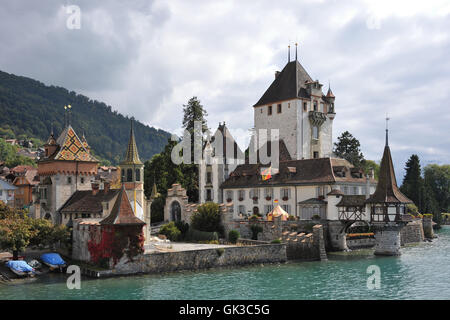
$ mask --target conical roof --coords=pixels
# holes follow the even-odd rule
[[[115,203],[111,212],[106,218],[100,221],[100,225],[143,225],[146,223],[141,220],[135,216],[125,189],[123,184],[116,199]]]
[[[119,164],[126,165],[130,165],[137,164],[141,165],[143,164],[140,160],[136,143],[134,133],[132,122],[131,123],[130,136],[125,157],[125,159]]]
[[[395,174],[390,149],[387,143],[387,137],[386,139],[386,145],[384,150],[383,157],[381,163],[378,184],[375,192],[370,198],[365,201],[368,203],[412,203],[412,201],[401,192],[397,186]]]

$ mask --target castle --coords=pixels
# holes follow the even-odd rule
[[[272,211],[276,202],[288,213],[301,219],[310,219],[314,214],[324,219],[338,219],[338,209],[333,201],[327,201],[328,196],[336,194],[355,196],[365,201],[375,190],[377,183],[373,174],[365,176],[362,170],[356,168],[346,160],[335,157],[332,151],[332,128],[335,115],[335,97],[330,87],[325,95],[322,90],[323,85],[317,80],[313,80],[297,59],[288,62],[281,72],[275,72],[275,78],[263,95],[253,106],[254,120],[253,137],[248,150],[244,153],[239,148],[225,124],[220,124],[214,135],[204,143],[203,155],[199,171],[200,204],[211,200],[218,203],[233,203],[234,218],[256,214],[265,215]],[[268,150],[268,155],[271,151],[279,151],[279,163],[275,169],[272,164],[264,164],[260,161],[263,154],[259,148],[264,145]],[[273,129],[278,130],[279,138],[277,149],[268,137]],[[252,163],[247,153],[256,150],[257,163]]]

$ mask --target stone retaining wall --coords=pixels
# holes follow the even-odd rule
[[[126,275],[143,273],[147,274],[188,270],[195,270],[219,267],[241,266],[244,265],[266,263],[278,263],[286,261],[286,244],[262,244],[264,245],[241,246],[186,251],[170,252],[161,252],[141,255],[135,258],[131,263],[125,255],[112,270],[98,271],[98,277],[105,277],[119,275]]]
[[[401,246],[404,246],[405,244],[416,243],[424,241],[425,237],[424,238],[424,233],[422,221],[423,220],[419,219],[412,222],[410,222],[405,226],[401,229],[400,234]]]

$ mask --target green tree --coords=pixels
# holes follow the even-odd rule
[[[405,173],[402,184],[400,188],[401,192],[403,193],[416,204],[418,208],[422,209],[423,185],[423,180],[421,176],[421,170],[420,161],[418,155],[413,154],[406,163],[405,169]]]
[[[199,142],[199,139],[207,129],[207,120],[206,122],[207,111],[203,107],[198,98],[194,96],[188,101],[187,105],[183,105],[183,111],[184,113],[182,127],[188,131],[190,135],[191,141],[191,155],[193,160],[194,150],[194,140],[196,136]],[[201,122],[201,132],[194,132],[194,123],[197,121]],[[201,144],[199,147],[201,148]]]
[[[363,170],[365,174],[370,174],[372,169],[374,170],[374,176],[377,181],[379,177],[380,165],[376,163],[376,162],[372,160],[368,160],[364,159],[361,163],[361,167]]]
[[[223,233],[223,227],[221,224],[221,217],[219,209],[219,204],[211,202],[207,202],[197,207],[197,211],[192,214],[191,220],[191,224],[192,228],[201,231],[212,232],[216,232]]]
[[[430,212],[450,212],[450,165],[442,165],[432,164],[428,165],[424,168],[424,181],[425,191],[428,199],[431,203],[429,206]]]
[[[338,142],[334,144],[334,149],[333,151],[336,156],[346,159],[356,167],[360,168],[364,159],[364,157],[360,149],[360,142],[351,134],[347,130],[338,137]]]

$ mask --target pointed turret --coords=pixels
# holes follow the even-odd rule
[[[125,158],[120,164],[123,165],[137,164],[141,165],[143,164],[140,159],[139,156],[134,134],[133,125],[132,120],[131,123],[130,136],[126,153]]]
[[[399,189],[397,185],[394,169],[393,163],[390,150],[388,143],[388,129],[386,129],[386,142],[383,155],[381,162],[380,169],[379,178],[376,190],[374,194],[370,198],[365,201],[368,203],[412,203],[412,201],[402,193]]]
[[[99,223],[102,225],[145,225],[145,222],[141,220],[135,216],[131,205],[126,191],[124,186],[122,186],[121,190],[120,190],[110,214],[104,219]]]
[[[152,199],[152,200],[160,196],[160,192],[159,194],[157,191],[156,183],[153,184],[153,185],[151,194],[150,199]]]

